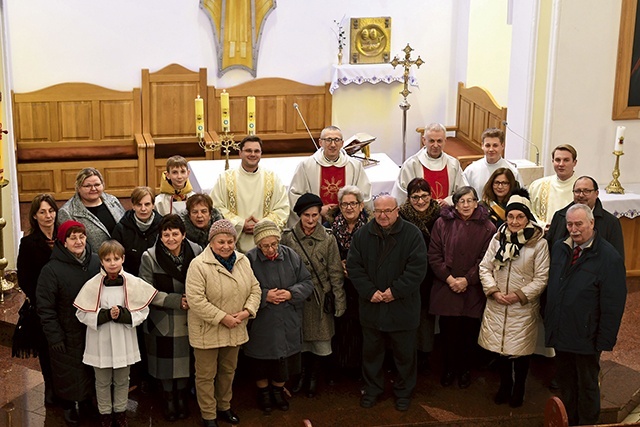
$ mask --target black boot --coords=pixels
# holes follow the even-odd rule
[[[268,386],[263,388],[258,388],[258,392],[257,399],[259,408],[263,411],[263,414],[267,415],[271,414],[272,410],[272,403],[271,394]]]
[[[306,395],[308,398],[312,398],[316,396],[317,392],[317,383],[320,361],[320,357],[313,354],[309,354],[310,360],[308,370],[308,385],[306,391]]]
[[[280,387],[272,386],[272,393],[273,401],[276,407],[283,411],[287,411],[289,408],[289,404],[285,397],[284,387]]]
[[[512,396],[508,404],[513,408],[522,406],[524,398],[526,378],[528,374],[530,357],[528,356],[522,356],[514,359],[514,375],[515,379]]]
[[[188,396],[188,391],[185,387],[185,389],[177,389],[176,410],[176,417],[179,419],[185,419],[189,417]]]
[[[169,421],[175,421],[177,418],[177,413],[176,404],[173,391],[163,391],[163,411],[165,419]]]
[[[493,401],[497,404],[503,404],[509,402],[512,394],[513,383],[512,368],[513,364],[512,360],[501,355],[496,362],[499,374],[500,374],[500,387]]]
[[[299,378],[297,382],[292,389],[292,393],[298,393],[305,389],[306,385],[308,384],[310,371],[309,366],[310,359],[311,353],[304,352],[301,356],[301,372]]]
[[[66,424],[70,426],[77,426],[80,420],[78,412],[76,408],[76,402],[72,401],[63,401],[63,413],[64,419]]]

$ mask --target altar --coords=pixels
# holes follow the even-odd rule
[[[364,169],[372,185],[372,194],[375,195],[384,192],[391,193],[399,173],[399,166],[384,153],[372,153],[371,158],[379,161],[378,164],[368,166]],[[219,176],[225,169],[225,160],[195,160],[187,163],[191,172],[190,181],[195,192],[210,194]],[[263,157],[260,161],[260,166],[275,172],[287,189],[292,179],[297,165],[308,156],[297,156],[295,157]],[[230,159],[229,164],[231,169],[240,167],[240,159]]]

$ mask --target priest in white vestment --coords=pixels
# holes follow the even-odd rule
[[[423,148],[405,161],[401,168],[398,179],[394,187],[393,194],[401,205],[407,198],[406,188],[409,182],[416,177],[423,178],[431,185],[432,191],[431,195],[441,206],[452,205],[451,196],[458,188],[469,185],[463,175],[462,169],[458,160],[443,151],[446,141],[446,129],[442,124],[432,123],[425,127],[424,135],[421,137]]]
[[[524,187],[522,180],[515,164],[503,158],[505,146],[505,136],[503,130],[496,128],[488,128],[483,133],[481,137],[484,156],[483,158],[475,161],[465,168],[463,174],[469,185],[476,189],[478,195],[481,199],[485,185],[495,170],[499,168],[506,168],[512,171],[520,187]]]
[[[259,137],[250,135],[244,138],[239,145],[241,164],[237,169],[231,169],[224,172],[219,177],[210,194],[215,206],[225,218],[231,221],[238,234],[237,247],[240,252],[245,253],[255,246],[253,238],[253,228],[259,220],[266,218],[275,223],[279,228],[283,229],[289,215],[289,205],[286,188],[275,172],[258,167],[262,152],[262,142]]]
[[[577,163],[577,153],[574,147],[568,144],[556,146],[552,152],[552,158],[555,175],[540,178],[534,181],[530,184],[529,189],[532,205],[532,210],[537,219],[539,224],[547,229],[556,211],[560,210],[573,201],[573,186],[578,177],[574,170]]]
[[[322,199],[321,217],[326,218],[327,212],[338,205],[337,192],[346,185],[356,185],[360,190],[364,198],[365,206],[370,207],[371,199],[371,184],[360,161],[349,156],[342,147],[344,142],[341,130],[333,125],[322,130],[320,137],[320,144],[321,148],[312,155],[300,163],[297,167],[289,187],[289,206],[294,206],[300,196],[306,193],[312,193],[317,195]],[[292,227],[298,220],[297,215],[291,210],[288,226]]]

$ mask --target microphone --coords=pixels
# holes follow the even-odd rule
[[[293,106],[297,112],[303,123],[315,147],[316,152],[319,148],[307,125],[307,124],[301,112],[300,111],[298,104],[294,102]]]
[[[525,138],[521,135],[516,132],[511,128],[508,126],[508,122],[506,121],[502,121],[502,123],[506,128],[506,129],[520,138],[536,149],[536,163],[535,161],[536,166],[540,166],[540,152],[538,147],[530,141]]]

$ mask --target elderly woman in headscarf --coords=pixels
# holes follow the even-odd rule
[[[292,229],[285,230],[282,237],[282,243],[296,251],[311,274],[314,286],[313,295],[305,302],[303,310],[303,363],[300,381],[293,389],[294,393],[300,391],[304,388],[308,397],[314,397],[317,391],[317,378],[321,360],[332,353],[331,339],[334,334],[334,317],[342,317],[346,308],[346,299],[343,287],[344,274],[337,244],[334,238],[320,223],[320,211],[323,204],[321,198],[315,194],[305,193],[297,201],[293,209],[300,219]]]
[[[262,293],[260,309],[249,330],[249,342],[244,345],[244,354],[248,357],[250,370],[258,388],[258,404],[265,413],[270,413],[274,404],[278,409],[286,411],[289,407],[284,391],[284,385],[291,375],[300,373],[302,341],[302,310],[305,299],[311,295],[313,288],[310,274],[296,252],[289,247],[279,244],[281,233],[276,224],[267,219],[263,219],[255,225],[253,234],[256,247],[248,251],[246,255],[250,261],[255,275],[260,283]]]
[[[247,320],[255,317],[260,305],[261,297],[260,284],[254,275],[248,258],[235,250],[237,233],[230,220],[220,219],[212,225],[209,235],[210,242],[208,247],[192,262],[187,273],[186,296],[190,308],[188,313],[189,341],[194,350],[196,375],[196,390],[204,427],[217,427],[217,417],[232,424],[238,424],[241,420],[231,408],[232,387],[240,346],[248,341]]]
[[[487,300],[478,341],[483,348],[498,354],[498,370],[500,374],[500,387],[494,399],[496,404],[508,403],[513,407],[520,407],[523,403],[526,377],[528,372],[530,356],[535,351],[540,321],[540,296],[547,284],[549,265],[549,253],[543,230],[535,221],[527,191],[519,188],[510,198],[505,209],[506,221],[500,226],[479,266],[480,277]]]

